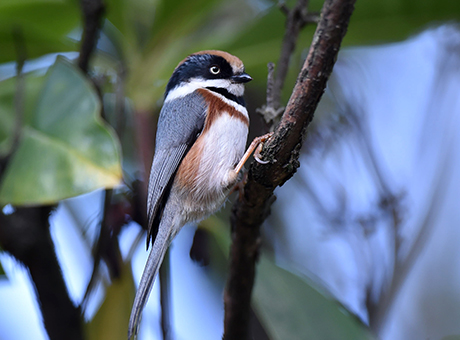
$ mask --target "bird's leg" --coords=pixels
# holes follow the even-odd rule
[[[248,177],[248,175],[246,171],[243,175],[243,178],[234,185],[229,194],[230,195],[236,192],[238,192],[238,196],[240,201],[242,200],[244,192],[244,187],[247,181]],[[237,174],[236,171],[235,174]]]
[[[273,131],[262,136],[256,137],[252,142],[245,153],[242,158],[237,165],[234,170],[234,171],[237,175],[241,170],[247,160],[254,151],[255,149],[254,157],[256,161],[262,164],[264,164],[269,163],[261,160],[260,161],[259,155],[260,157],[260,152],[263,146],[263,143],[270,138],[273,134]]]

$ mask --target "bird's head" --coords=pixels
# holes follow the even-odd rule
[[[244,84],[253,79],[245,72],[243,62],[238,58],[226,52],[213,50],[208,50],[192,54],[179,63],[169,81],[166,89],[165,96],[166,100],[168,100],[186,95],[199,88],[213,88],[222,89],[237,97],[241,97],[244,93]]]

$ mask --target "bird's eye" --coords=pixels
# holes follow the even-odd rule
[[[216,74],[220,73],[220,68],[217,66],[213,66],[210,68],[210,72],[215,75],[218,75]]]

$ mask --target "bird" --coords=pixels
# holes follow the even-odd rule
[[[256,137],[245,152],[249,128],[249,117],[243,96],[246,83],[252,80],[251,76],[245,72],[244,64],[239,58],[227,52],[215,50],[206,50],[191,54],[179,63],[166,86],[163,105],[158,119],[155,150],[150,172],[147,199],[147,248],[152,245],[136,294],[128,326],[128,340],[137,335],[142,311],[147,301],[165,254],[173,239],[185,224],[198,223],[221,208],[230,192],[240,179],[243,165],[253,152],[256,160],[264,164],[268,162],[260,159],[260,151],[263,144],[272,134]]]

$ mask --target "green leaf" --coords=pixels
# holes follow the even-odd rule
[[[108,125],[102,122],[99,116],[100,104],[92,86],[80,72],[69,62],[60,57],[49,71],[41,96],[38,102],[31,122],[22,128],[22,139],[3,176],[0,186],[0,204],[10,203],[16,205],[50,204],[66,198],[78,195],[103,187],[113,187],[119,184],[121,179],[121,168],[118,142]]]
[[[104,301],[93,319],[88,323],[86,328],[88,340],[127,340],[128,322],[135,293],[135,286],[131,272],[131,266],[129,261],[122,265],[120,277],[112,281],[111,285],[107,287],[106,293]]]
[[[12,138],[15,122],[15,116],[14,99],[17,88],[17,77],[13,77],[0,82],[0,157],[3,157],[10,152],[12,142]],[[38,100],[39,94],[44,82],[44,77],[30,74],[24,78],[25,86],[23,96],[24,111],[22,119],[24,124],[29,124],[32,120],[36,104]]]
[[[262,256],[257,269],[257,275],[253,298],[253,305],[258,316],[266,329],[268,329],[273,339],[313,339],[317,340],[344,339],[374,339],[368,329],[334,300],[323,295],[299,277],[276,266],[266,256]]]

